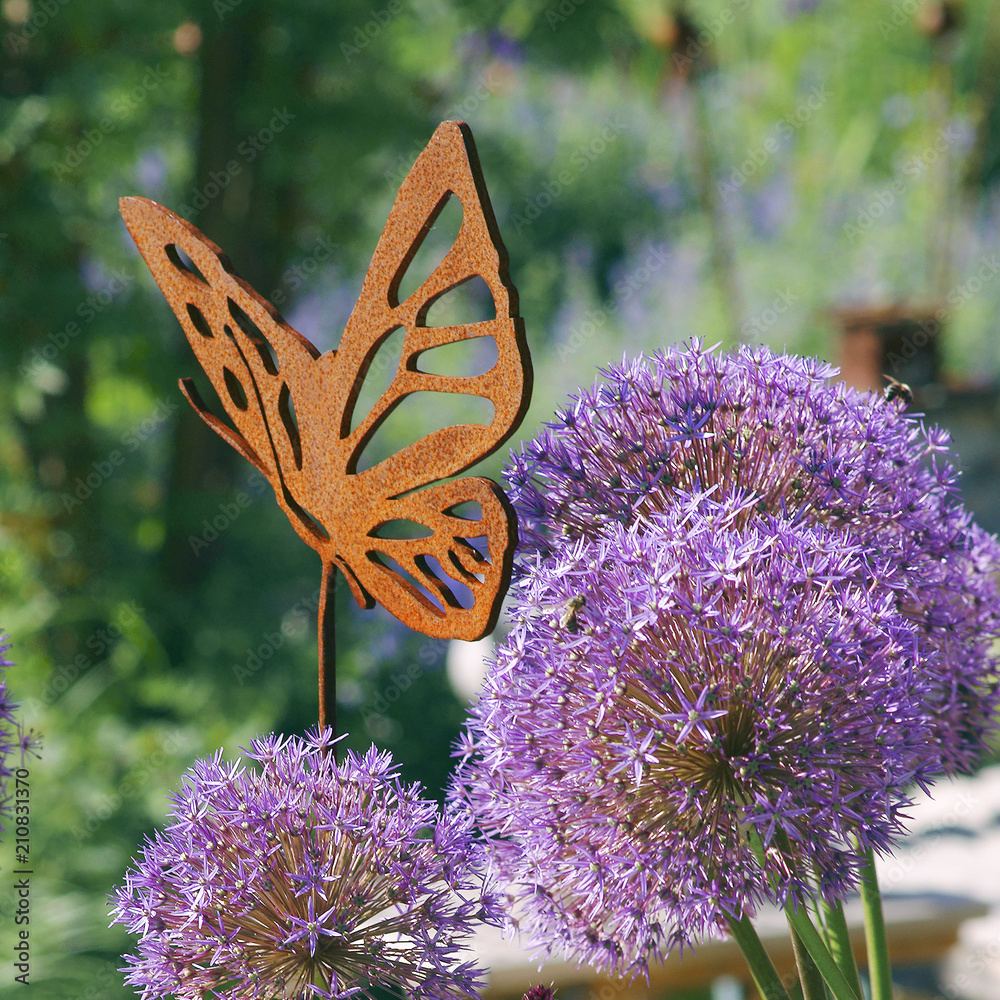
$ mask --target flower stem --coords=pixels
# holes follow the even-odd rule
[[[849,931],[841,901],[837,900],[832,904],[823,901],[823,911],[825,919],[827,942],[834,959],[847,980],[858,995],[862,995],[861,985],[850,939]]]
[[[762,1000],[789,1000],[788,995],[750,920],[744,914],[739,921],[729,917],[728,924],[730,932],[740,948],[743,954]]]
[[[790,920],[789,925],[794,955],[799,974],[799,981],[803,996],[803,1000],[827,1000],[827,994],[822,977],[815,963],[804,946],[799,936],[791,926]]]
[[[891,970],[881,896],[878,884],[873,851],[869,847],[865,852],[865,863],[861,870],[861,896],[864,912],[866,944],[872,996],[872,1000],[892,1000]]]
[[[792,928],[818,969],[820,974],[836,1000],[861,1000],[861,995],[856,993],[836,963],[807,914],[803,903],[796,909],[792,902],[785,906],[785,913]]]
[[[862,1000],[862,995],[854,990],[834,960],[808,915],[804,904],[796,907],[793,901],[786,904],[784,908],[788,922],[816,966],[820,974],[836,1000]],[[762,868],[766,873],[766,850],[759,832],[752,824],[745,824],[745,833],[748,843]]]

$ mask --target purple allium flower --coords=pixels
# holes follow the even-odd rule
[[[33,731],[25,730],[19,715],[19,705],[12,699],[7,686],[6,669],[14,665],[5,655],[12,645],[4,633],[0,631],[0,835],[5,831],[4,821],[9,820],[11,813],[9,782],[17,766],[23,767],[27,758],[37,754],[40,747],[40,739]]]
[[[148,1000],[165,996],[247,998],[371,997],[381,990],[416,998],[463,998],[477,995],[481,972],[459,953],[475,920],[495,919],[493,898],[485,892],[467,818],[450,810],[442,817],[435,802],[422,798],[420,786],[402,784],[388,754],[371,749],[362,757],[350,752],[337,764],[329,730],[303,738],[271,736],[253,742],[246,756],[261,767],[222,761],[220,753],[195,763],[185,776],[165,829],[148,842],[114,898],[113,919],[140,936],[138,954],[125,956],[131,967],[127,980]]]
[[[1000,631],[997,542],[976,530],[954,497],[955,474],[939,460],[946,438],[901,412],[901,404],[826,381],[835,371],[820,363],[748,349],[719,357],[695,345],[612,368],[516,459],[510,477],[526,543],[519,556],[512,629],[474,711],[456,787],[478,814],[515,923],[544,950],[557,947],[600,968],[641,972],[648,960],[754,911],[760,900],[840,899],[855,884],[864,849],[886,850],[901,831],[907,786],[942,770],[969,766],[996,705],[996,664],[989,647]],[[747,841],[752,827],[766,847],[763,866]]]
[[[1000,602],[996,577],[1000,564],[1000,545],[977,527],[957,499],[957,474],[948,462],[948,434],[907,414],[901,404],[830,381],[837,369],[818,361],[747,348],[718,356],[695,342],[689,348],[626,362],[607,371],[608,381],[581,395],[512,463],[510,490],[528,540],[521,567],[577,538],[598,538],[610,522],[639,526],[652,512],[672,510],[683,494],[703,492],[717,500],[733,490],[745,490],[758,498],[757,512],[770,512],[798,523],[826,526],[865,548],[871,583],[892,592],[897,608],[918,630],[916,665],[923,676],[927,712],[936,723],[941,769],[948,773],[971,769],[997,706],[997,661],[989,648],[1000,633]]]
[[[523,996],[523,1000],[553,1000],[554,994],[552,988],[540,984],[529,989]]]

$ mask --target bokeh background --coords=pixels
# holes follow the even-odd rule
[[[1000,526],[996,379],[1000,366],[1000,8],[988,0],[948,3],[884,0],[691,0],[683,8],[649,0],[269,0],[164,0],[2,0],[0,33],[0,624],[13,639],[11,686],[46,745],[33,768],[32,994],[35,998],[129,997],[117,969],[128,938],[107,925],[106,897],[144,836],[164,820],[170,789],[193,759],[274,729],[298,733],[315,721],[315,609],[320,563],[294,534],[262,479],[187,408],[175,383],[198,365],[118,217],[118,197],[140,193],[179,211],[227,251],[237,270],[321,348],[335,347],[401,179],[441,119],[470,122],[518,289],[537,374],[532,406],[519,434],[526,437],[605,361],[698,337],[733,347],[739,340],[823,356],[877,386],[880,370],[910,380],[928,417],[954,428],[976,516],[993,531]],[[337,605],[341,720],[356,748],[374,741],[394,752],[406,776],[440,795],[466,705],[446,668],[482,655],[412,634],[382,611],[358,612],[342,590]],[[0,847],[0,998],[20,990],[6,973],[12,952],[11,844]],[[447,219],[442,218],[427,252],[447,249]],[[480,468],[498,476],[506,447]]]

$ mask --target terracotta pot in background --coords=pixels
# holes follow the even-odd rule
[[[835,310],[833,315],[841,330],[839,363],[843,380],[857,389],[882,390],[887,384],[886,375],[910,386],[916,398],[937,393],[942,380],[940,341],[944,330],[943,307],[933,305],[913,306],[900,304],[876,307],[847,307]]]

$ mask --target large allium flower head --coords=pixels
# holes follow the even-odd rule
[[[473,922],[492,913],[494,902],[484,890],[467,814],[450,809],[442,816],[435,802],[422,798],[420,786],[401,783],[388,753],[346,754],[338,764],[329,730],[302,738],[273,736],[253,741],[245,761],[223,762],[221,751],[192,765],[175,796],[166,828],[150,839],[113,899],[113,919],[140,936],[137,954],[125,956],[131,968],[127,979],[148,1000],[161,997],[292,998],[399,995],[417,998],[461,998],[477,995],[481,973],[459,953]]]
[[[928,714],[937,721],[937,762],[927,761],[926,773],[967,771],[973,766],[997,707],[997,660],[990,650],[1000,632],[1000,606],[996,578],[1000,552],[996,539],[981,532],[956,498],[958,476],[948,461],[948,433],[925,425],[896,401],[829,381],[837,370],[819,361],[743,347],[733,354],[716,354],[696,340],[691,345],[609,367],[593,389],[583,392],[514,460],[508,476],[524,539],[519,569],[533,565],[529,555],[554,553],[576,538],[599,538],[609,524],[638,525],[653,512],[671,509],[683,492],[720,495],[743,489],[758,499],[746,520],[767,512],[836,530],[865,547],[870,578],[894,594],[900,610],[920,629],[918,664],[932,682],[926,689]]]
[[[4,832],[6,822],[10,816],[10,797],[9,782],[16,768],[23,767],[28,757],[38,754],[41,739],[33,732],[25,729],[19,714],[19,705],[12,698],[7,684],[6,670],[14,664],[5,657],[11,645],[8,638],[0,631],[0,835]]]
[[[757,498],[733,493],[719,501],[679,491],[674,509],[654,514],[644,526],[610,525],[599,540],[573,542],[556,558],[541,559],[517,586],[514,630],[501,650],[476,710],[470,758],[460,772],[512,898],[517,919],[538,944],[555,943],[591,964],[620,971],[641,969],[648,954],[698,938],[733,915],[752,912],[762,898],[805,899],[817,888],[830,899],[842,896],[853,883],[862,857],[855,842],[884,850],[898,831],[902,792],[930,735],[913,687],[914,626],[896,611],[891,593],[864,586],[864,552],[827,527],[763,515],[739,529]],[[762,868],[744,832],[755,826],[768,851]],[[561,608],[576,598],[575,629],[566,628]]]
[[[515,922],[542,949],[560,948],[600,968],[641,971],[649,959],[753,911],[762,899],[840,898],[854,885],[864,849],[886,850],[901,832],[908,785],[972,759],[994,705],[996,665],[988,650],[1000,623],[996,541],[974,530],[954,497],[954,474],[938,460],[945,441],[886,399],[829,383],[830,367],[761,350],[714,356],[697,345],[613,368],[516,459],[510,479],[527,538],[513,592],[514,629],[498,653],[467,734],[455,789],[479,816]],[[763,864],[753,849],[753,830],[765,846]]]

